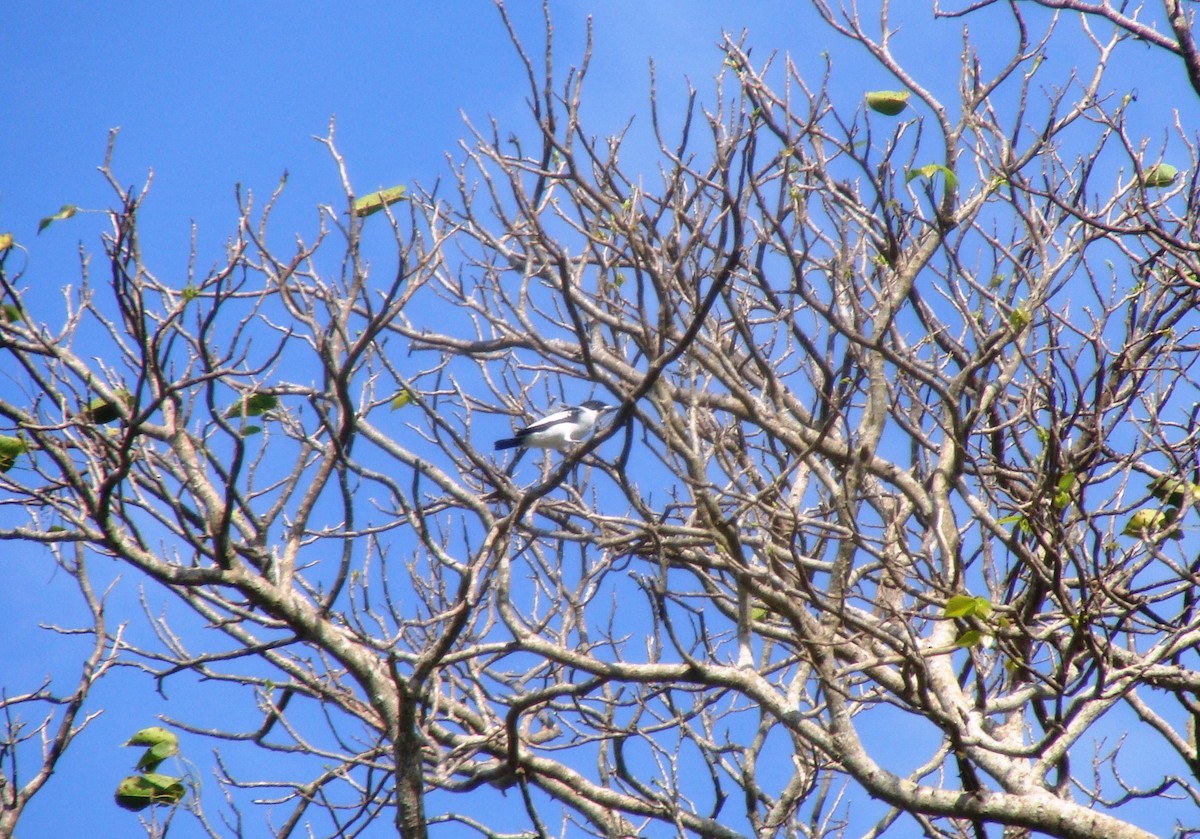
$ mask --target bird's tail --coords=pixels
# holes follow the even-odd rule
[[[517,447],[522,444],[520,438],[509,438],[497,440],[494,445],[495,450],[498,451]]]

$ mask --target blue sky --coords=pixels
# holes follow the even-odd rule
[[[28,252],[15,258],[30,288],[48,305],[79,277],[79,242],[94,252],[105,223],[101,215],[80,215],[36,235],[38,220],[68,203],[98,209],[110,206],[113,194],[98,173],[110,129],[120,126],[114,169],[123,184],[141,183],[152,169],[153,185],[143,218],[144,241],[159,272],[185,272],[193,221],[203,265],[220,247],[236,220],[235,183],[265,198],[286,169],[290,185],[274,227],[310,233],[316,226],[315,204],[340,201],[335,172],[324,148],[314,141],[336,116],[338,142],[358,192],[417,180],[429,184],[446,171],[446,157],[464,134],[463,113],[480,125],[489,116],[524,127],[525,79],[491,2],[450,0],[436,3],[210,3],[185,6],[167,3],[7,3],[0,32],[0,71],[7,100],[0,126],[0,232],[10,231]],[[634,113],[647,125],[648,60],[654,58],[664,102],[679,102],[687,77],[706,97],[720,68],[720,32],[747,30],[756,57],[787,49],[798,61],[815,67],[823,50],[845,55],[842,40],[818,40],[800,4],[785,2],[635,2],[611,0],[602,3],[554,2],[559,68],[578,60],[586,11],[593,13],[596,46],[587,110],[597,133],[616,130]],[[104,683],[96,699],[109,710],[77,745],[55,780],[33,805],[21,832],[24,836],[97,834],[106,824],[135,836],[133,817],[115,810],[108,801],[112,788],[133,761],[115,746],[164,705],[152,696],[122,703],[122,691],[135,682],[132,674]],[[10,617],[0,648],[0,683],[12,690],[30,689],[41,675],[73,663],[70,645],[46,644],[38,620],[70,621],[74,607],[61,579],[36,557],[12,556],[4,559],[11,586],[0,587],[0,606]],[[933,84],[954,85],[960,44],[958,24],[946,23],[931,38],[924,9],[908,23],[912,36],[900,43]],[[1157,71],[1177,90],[1186,83],[1180,70],[1149,55],[1135,80],[1142,116],[1165,137],[1171,100],[1152,84]],[[839,60],[834,83],[852,109],[864,90],[893,85],[876,67]],[[540,58],[540,4],[523,0],[511,4],[534,58]],[[208,744],[196,742],[191,758],[206,766]],[[1047,59],[1068,65],[1079,57],[1058,51]],[[174,694],[171,712],[181,716],[186,699]],[[182,821],[171,835],[197,835]]]
[[[132,183],[154,168],[153,208],[173,230],[185,229],[191,216],[203,221],[201,235],[220,235],[219,222],[230,218],[233,183],[269,191],[285,168],[291,173],[293,192],[329,200],[332,172],[322,148],[312,141],[336,115],[339,141],[360,189],[411,179],[431,180],[444,170],[444,155],[463,134],[462,112],[477,120],[520,111],[525,95],[524,79],[490,2],[477,0],[431,4],[212,4],[180,10],[170,4],[141,4],[115,9],[91,4],[25,4],[9,10],[1,38],[10,103],[0,138],[3,164],[0,216],[23,242],[31,238],[38,218],[65,203],[102,206],[108,195],[95,173],[110,127],[122,127],[116,158],[118,172]],[[596,17],[598,77],[605,90],[597,109],[612,112],[614,124],[646,101],[648,56],[655,55],[668,90],[687,72],[706,80],[720,67],[715,47],[723,25],[739,28],[745,21],[715,13],[723,4],[605,3]],[[583,17],[575,4],[562,4],[558,12],[562,66],[576,58]],[[518,21],[531,36],[539,35],[537,7],[524,4]]]

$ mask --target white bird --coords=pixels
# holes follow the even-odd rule
[[[576,443],[582,442],[593,428],[601,415],[613,407],[597,400],[588,400],[580,405],[562,410],[544,417],[517,431],[514,437],[497,440],[494,447],[497,451],[512,448],[537,448],[561,451]]]

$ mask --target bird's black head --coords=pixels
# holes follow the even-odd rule
[[[601,413],[612,409],[612,407],[601,401],[593,399],[582,403],[581,407],[582,407]]]

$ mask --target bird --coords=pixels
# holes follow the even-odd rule
[[[582,441],[593,428],[600,416],[613,407],[593,398],[579,405],[561,410],[544,417],[516,431],[515,436],[495,441],[495,451],[513,448],[537,448],[563,451],[571,445]]]

